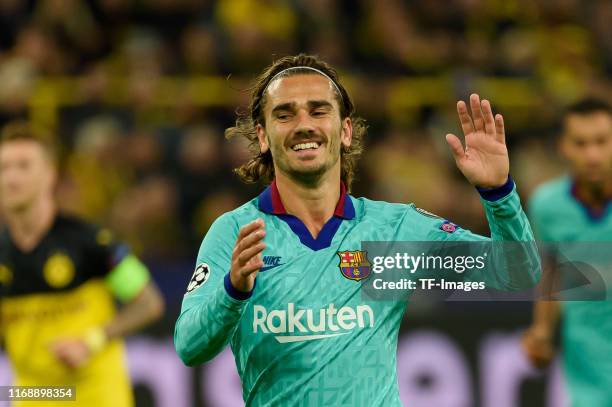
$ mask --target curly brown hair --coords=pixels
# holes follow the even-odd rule
[[[274,169],[271,151],[261,152],[255,127],[259,124],[265,127],[265,120],[263,112],[266,101],[266,90],[271,81],[279,78],[301,74],[318,74],[312,68],[321,71],[334,82],[335,95],[339,106],[341,119],[350,118],[353,126],[351,147],[342,147],[340,156],[341,162],[341,179],[349,192],[355,177],[357,162],[363,151],[363,138],[368,130],[364,119],[355,116],[355,107],[347,91],[340,82],[336,70],[322,60],[315,56],[303,54],[295,56],[287,56],[279,59],[266,68],[256,80],[252,88],[251,101],[247,112],[238,113],[235,126],[225,130],[225,138],[244,137],[249,141],[249,148],[253,157],[247,162],[233,170],[244,183],[256,183],[260,181],[270,183],[274,177]],[[303,69],[298,67],[308,67]]]

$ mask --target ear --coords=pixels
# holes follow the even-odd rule
[[[267,152],[268,150],[269,152],[269,146],[267,138],[265,133],[265,129],[262,125],[258,123],[255,128],[257,135],[260,147],[260,150],[262,154]]]
[[[353,130],[352,123],[351,119],[347,117],[342,121],[342,125],[340,137],[342,145],[347,148],[351,146],[352,140],[352,132]]]

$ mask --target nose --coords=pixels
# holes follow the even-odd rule
[[[600,163],[603,159],[604,153],[600,147],[596,145],[592,144],[594,145],[589,145],[587,149],[586,148],[585,156],[590,165],[596,165]]]
[[[313,119],[309,113],[309,112],[303,109],[301,109],[297,112],[296,123],[294,130],[294,134],[307,135],[305,136],[311,135],[315,133],[315,128],[314,124]]]

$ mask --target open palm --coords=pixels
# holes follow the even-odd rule
[[[472,185],[483,188],[492,188],[501,186],[506,182],[509,172],[509,160],[505,140],[504,122],[502,115],[497,114],[494,118],[489,100],[481,100],[478,94],[471,94],[470,99],[471,117],[464,101],[459,101],[456,106],[464,136],[465,148],[457,136],[453,134],[447,134],[446,139],[451,148],[456,164],[459,169]]]

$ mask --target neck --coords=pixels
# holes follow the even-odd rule
[[[9,211],[6,215],[6,222],[12,238],[17,247],[23,251],[30,251],[38,244],[47,231],[51,228],[56,212],[55,202],[51,199],[39,199],[31,205],[16,211]]]
[[[612,178],[605,181],[593,183],[577,180],[575,181],[574,192],[578,199],[590,206],[596,208],[602,208],[612,197]]]
[[[340,196],[340,168],[338,164],[315,182],[306,185],[291,178],[277,170],[276,183],[282,203],[287,213],[291,214],[299,218],[304,224],[315,239],[325,224],[333,215]]]

